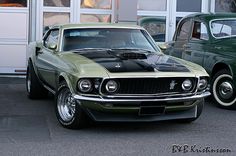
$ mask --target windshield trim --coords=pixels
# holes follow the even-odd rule
[[[222,21],[231,20],[235,20],[236,22],[236,18],[219,18],[211,20],[210,19],[209,25],[211,36],[216,39],[220,39],[229,38],[236,37],[236,35],[226,36],[220,37],[216,37],[213,33],[213,31],[211,27],[212,23],[216,21]]]
[[[162,53],[162,52],[159,47],[154,43],[156,43],[149,33],[144,29],[140,28],[131,28],[127,27],[129,28],[117,27],[91,27],[92,28],[88,27],[89,28],[84,27],[80,28],[81,27],[74,27],[70,28],[63,28],[61,34],[61,45],[60,49],[61,53],[63,50],[64,52],[63,47],[64,42],[63,37],[66,30],[80,29],[84,30],[82,29],[122,29],[129,30],[127,29],[134,30],[139,30],[143,35],[149,43],[153,50],[152,52],[161,53]],[[110,49],[108,48],[103,48],[106,49]]]

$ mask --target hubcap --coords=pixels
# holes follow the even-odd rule
[[[69,90],[69,89],[65,88],[67,89],[64,89],[59,93],[57,101],[57,108],[60,116],[63,121],[68,122],[73,119],[73,118],[75,114],[75,107],[76,105],[75,100],[72,96],[72,95]]]
[[[213,84],[213,93],[214,97],[219,104],[223,106],[228,107],[232,106],[236,102],[235,91],[234,86],[233,88],[232,76],[227,74],[223,74],[219,76],[215,79],[215,80]]]
[[[228,99],[232,97],[233,93],[234,93],[232,84],[228,82],[222,82],[224,83],[220,84],[219,88],[219,92],[220,96],[224,99]]]

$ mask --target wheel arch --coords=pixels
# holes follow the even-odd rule
[[[28,65],[30,62],[33,66],[32,59],[30,56],[28,59],[28,63],[27,61]]]
[[[67,74],[66,73],[63,73],[59,74],[57,83],[59,87],[59,85],[60,83],[64,81],[65,81],[72,94],[76,93],[75,92],[69,78]]]
[[[211,79],[218,71],[223,70],[224,70],[224,69],[229,71],[232,77],[233,75],[232,68],[230,67],[231,66],[223,62],[219,62],[217,63],[213,66],[211,74]]]
[[[35,65],[32,57],[29,57],[28,59],[28,63],[27,68],[27,70],[30,62],[32,66],[36,75],[40,81],[38,73],[38,71]]]

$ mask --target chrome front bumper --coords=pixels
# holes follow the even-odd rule
[[[154,121],[171,120],[176,119],[195,118],[197,115],[197,110],[198,104],[203,103],[204,105],[204,98],[210,95],[210,92],[207,91],[202,93],[189,96],[167,97],[163,98],[159,97],[139,97],[133,98],[135,97],[129,98],[111,98],[93,97],[89,97],[77,95],[73,95],[73,96],[77,102],[90,117],[95,121],[100,121],[104,122],[111,121],[124,122],[122,121],[129,122],[147,122]],[[163,114],[151,115],[140,115],[140,110],[144,107],[154,108],[159,106],[165,108]],[[150,101],[151,106],[148,106]],[[180,106],[179,103],[183,103]]]
[[[208,91],[204,92],[199,94],[197,94],[190,96],[182,96],[174,97],[156,98],[155,97],[149,98],[130,98],[104,98],[100,96],[101,97],[93,97],[83,96],[75,94],[72,96],[77,100],[87,101],[102,102],[133,102],[138,101],[143,102],[148,101],[159,102],[157,101],[173,102],[180,102],[195,100],[204,98],[211,95],[212,94]]]

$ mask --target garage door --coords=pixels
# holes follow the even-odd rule
[[[26,49],[28,42],[28,19],[29,13],[28,8],[28,4],[27,0],[7,0],[3,1],[0,1],[0,18],[1,22],[0,27],[0,74],[18,74],[25,73],[26,65]]]

